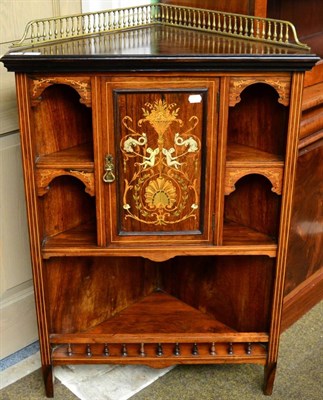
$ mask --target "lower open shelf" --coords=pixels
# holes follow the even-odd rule
[[[156,291],[128,307],[106,321],[85,332],[65,334],[52,334],[49,339],[53,347],[52,357],[54,363],[61,364],[89,362],[94,363],[138,363],[161,367],[168,365],[184,363],[206,363],[229,362],[240,363],[251,362],[264,363],[266,359],[266,344],[268,340],[268,334],[259,332],[237,332],[214,318],[163,292]]]
[[[191,255],[229,255],[233,253],[237,254],[256,255],[266,255],[270,257],[275,257],[277,250],[277,242],[267,235],[242,225],[229,221],[225,221],[223,228],[223,245],[219,246],[211,245],[184,245],[161,246],[162,242],[157,246],[140,244],[133,246],[126,247],[114,246],[103,247],[97,246],[96,227],[95,223],[89,223],[81,225],[47,238],[43,245],[42,253],[44,258],[59,256],[72,256],[76,254],[84,256],[90,255],[105,256],[142,256],[157,261],[162,261],[182,254]]]

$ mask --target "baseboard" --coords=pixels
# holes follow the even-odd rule
[[[323,299],[323,267],[299,285],[291,292],[284,298],[282,322],[281,330],[282,332],[288,328],[307,312],[315,305]]]
[[[31,286],[13,294],[4,300],[0,300],[0,322],[1,330],[0,353],[0,359],[4,358],[14,353],[28,345],[34,342],[38,339],[35,307],[34,300],[34,294],[32,286]]]

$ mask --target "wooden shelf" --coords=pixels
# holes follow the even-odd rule
[[[265,167],[283,167],[284,163],[283,158],[280,156],[256,149],[256,148],[251,147],[234,143],[228,143],[227,150],[227,159],[226,163],[227,167]]]
[[[50,188],[50,184],[55,178],[68,175],[81,181],[85,186],[85,191],[91,196],[95,196],[94,170],[93,147],[92,143],[85,143],[81,145],[72,147],[64,150],[39,157],[36,161],[36,176],[37,192],[38,196],[42,196],[46,194]]]
[[[187,333],[190,338],[197,334],[201,334],[206,338],[209,333],[234,333],[235,331],[212,317],[194,308],[172,296],[164,292],[156,291],[147,296],[126,308],[111,318],[92,329],[87,332],[92,335],[104,334],[107,337],[111,336],[110,340],[117,338],[118,342],[127,339],[131,340],[132,338],[142,334],[146,341],[152,341],[157,342],[161,340],[169,339],[167,334],[171,334],[173,339],[177,333],[177,339],[183,338]],[[154,338],[155,334],[158,337]]]
[[[272,191],[280,195],[282,192],[282,187],[284,167],[284,162],[282,157],[256,149],[252,147],[236,144],[229,144],[227,148],[226,170],[225,175],[225,195],[230,195],[235,189],[235,185],[237,181],[245,176],[253,174],[258,174],[267,178],[272,183]]]
[[[274,239],[269,236],[265,234],[245,226],[236,223],[231,221],[225,220],[223,227],[223,245],[229,245],[227,246],[236,245],[245,245],[254,246],[261,245],[278,246]]]
[[[70,148],[57,152],[46,155],[40,156],[36,161],[36,167],[44,169],[74,169],[93,170],[94,167],[92,143],[86,143],[81,145]]]
[[[80,225],[73,228],[65,231],[53,236],[47,237],[43,243],[43,247],[47,250],[51,250],[58,248],[67,247],[71,249],[85,246],[90,249],[97,246],[95,223],[89,222],[90,223]]]
[[[54,236],[46,238],[43,244],[42,253],[44,258],[63,256],[91,256],[89,255],[105,256],[144,257],[156,262],[165,261],[176,256],[187,255],[203,255],[207,256],[228,255],[234,254],[239,255],[266,255],[270,257],[276,257],[277,245],[273,239],[266,235],[241,225],[230,222],[226,222],[224,226],[223,239],[223,246],[207,245],[162,245],[162,243],[145,245],[141,244],[135,247],[124,248],[119,246],[115,246],[101,247],[97,246],[95,224],[91,223],[78,226],[67,231],[62,232]]]

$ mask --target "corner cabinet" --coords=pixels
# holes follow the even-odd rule
[[[290,44],[288,34],[282,38],[286,23],[191,8],[158,4],[92,14],[92,19],[103,22],[80,36],[77,24],[89,18],[88,14],[38,22],[28,29],[45,29],[32,37],[29,50],[24,47],[11,50],[2,60],[7,68],[16,72],[17,92],[29,227],[42,363],[47,396],[53,397],[53,369],[55,365],[93,363],[140,364],[158,367],[180,364],[255,363],[265,365],[264,394],[271,394],[275,375],[279,341],[286,257],[289,233],[304,71],[311,68],[317,59],[295,36]],[[53,21],[62,25],[58,38],[50,37]]]

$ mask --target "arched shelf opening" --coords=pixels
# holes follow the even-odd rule
[[[272,184],[267,177],[259,174],[250,174],[239,179],[236,183],[236,190],[229,195],[225,196],[224,205],[224,230],[236,232],[236,235],[249,242],[254,244],[273,243],[277,243],[281,200],[281,196],[279,196],[272,191]],[[226,235],[224,234],[223,244],[226,244]]]
[[[70,239],[76,242],[86,240],[94,244],[96,243],[96,219],[95,198],[86,193],[84,183],[76,177],[72,176],[62,175],[54,178],[50,183],[50,187],[46,194],[38,198],[38,203],[40,215],[42,216],[41,220],[44,221],[41,231],[43,246],[50,242],[63,243],[68,243]]]
[[[279,102],[279,95],[275,88],[270,84],[261,82],[262,83],[254,83],[244,88],[240,95],[241,99],[235,106],[229,108],[228,129],[228,147],[237,145],[244,146],[278,157],[284,158],[286,147],[288,116],[289,108]]]
[[[241,168],[237,170],[235,169],[231,170],[227,169],[225,180],[225,195],[227,196],[236,190],[236,185],[238,181],[244,177],[252,174],[257,175],[264,177],[269,181],[272,186],[271,191],[281,196],[282,192],[283,172],[283,168],[277,167],[268,168],[264,167],[255,167],[253,168]]]
[[[38,196],[42,196],[46,194],[50,189],[50,185],[53,180],[58,177],[63,176],[69,176],[74,177],[81,181],[85,186],[84,190],[91,196],[95,196],[95,190],[94,173],[90,172],[77,170],[55,169],[38,169],[36,172],[37,192]]]
[[[44,157],[58,154],[62,152],[71,152],[73,148],[84,147],[87,149],[88,157],[93,159],[92,111],[90,108],[80,102],[80,94],[76,89],[66,84],[54,83],[44,88],[38,101],[36,106],[32,108],[32,121],[35,138],[35,155],[36,161]]]

